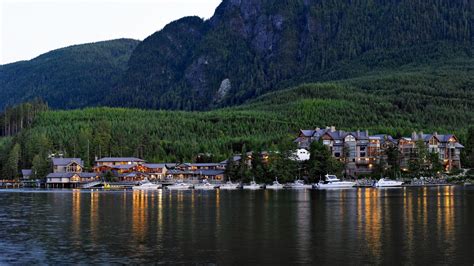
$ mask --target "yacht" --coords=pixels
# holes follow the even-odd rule
[[[222,190],[236,190],[240,188],[240,184],[236,183],[231,182],[233,181],[229,181],[224,184],[220,185],[219,189]]]
[[[194,189],[197,190],[213,190],[215,189],[215,185],[210,184],[207,180],[203,180],[202,183],[199,184],[194,186]]]
[[[132,187],[133,190],[156,190],[162,187],[161,186],[160,184],[155,184],[151,183],[148,179],[146,179],[142,181],[137,185]],[[104,187],[105,189],[105,184]],[[109,186],[110,188],[110,185]]]
[[[166,189],[171,190],[188,190],[192,188],[193,186],[191,184],[180,182],[179,182],[172,185],[167,186]]]
[[[249,185],[245,185],[244,184],[243,189],[250,190],[258,190],[262,189],[262,185],[258,184],[254,181],[251,181]]]
[[[402,181],[398,181],[381,178],[380,180],[375,183],[375,187],[401,187],[404,182]]]
[[[275,179],[271,185],[267,185],[266,188],[267,189],[276,190],[283,189],[284,187],[283,185],[279,183],[277,179]]]
[[[315,188],[320,189],[349,188],[353,187],[357,184],[356,183],[351,181],[342,181],[338,179],[335,175],[328,175],[328,173],[325,177],[325,181],[320,181],[319,183],[315,184]]]
[[[306,185],[303,180],[299,179],[298,179],[291,183],[287,184],[288,188],[293,189],[312,189],[312,185]]]

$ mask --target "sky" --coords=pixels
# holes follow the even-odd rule
[[[221,0],[0,0],[0,64],[4,64],[22,60],[29,60],[39,55],[52,50],[72,45],[121,38],[131,38],[141,40],[161,29],[167,24],[182,17],[194,15],[204,18],[211,17]]]

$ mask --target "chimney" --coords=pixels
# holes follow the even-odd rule
[[[357,132],[356,136],[357,135],[358,138],[360,135],[360,130],[358,128]]]
[[[416,133],[414,130],[412,133],[411,139],[412,137],[412,140],[415,140],[416,138]]]
[[[332,131],[330,132],[335,132],[336,130],[335,126],[331,126],[330,130]]]
[[[366,137],[369,137],[369,133],[367,129],[365,131]]]
[[[318,127],[317,126],[316,131],[320,131],[320,128]]]

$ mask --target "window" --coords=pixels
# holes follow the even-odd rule
[[[338,152],[337,152],[333,155],[338,158],[340,157],[340,153]]]
[[[366,149],[365,145],[364,147],[360,147],[360,151],[365,151]]]
[[[360,157],[366,157],[366,153],[365,152],[361,152],[360,155]]]

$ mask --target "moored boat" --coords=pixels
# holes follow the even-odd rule
[[[284,187],[283,185],[279,183],[277,179],[270,185],[266,185],[265,189],[266,187],[266,189],[275,190],[283,189]]]
[[[291,183],[286,184],[288,185],[286,186],[291,189],[312,189],[312,185],[306,184],[305,184],[303,180],[298,179]]]
[[[354,187],[357,183],[350,181],[342,181],[339,179],[334,175],[327,175],[329,174],[325,175],[325,181],[321,181],[313,186],[318,189],[337,189],[350,188]]]
[[[233,181],[229,181],[224,184],[220,185],[219,188],[221,190],[236,190],[240,188],[240,184],[236,183],[231,182]]]
[[[132,187],[133,190],[156,190],[162,187],[161,186],[160,184],[155,184],[151,183],[148,179],[146,179],[139,183],[139,185],[135,186]]]
[[[262,189],[262,185],[258,184],[254,181],[251,181],[249,185],[245,185],[244,184],[243,189],[248,190],[258,190]]]
[[[213,190],[215,189],[215,185],[210,184],[207,180],[203,180],[202,183],[195,185],[194,188],[196,190]]]
[[[387,179],[381,178],[380,180],[375,183],[375,187],[381,188],[382,187],[401,187],[404,182],[402,181],[389,180]]]
[[[171,190],[190,190],[193,186],[191,184],[180,182],[179,182],[172,185],[166,186],[166,189]]]

